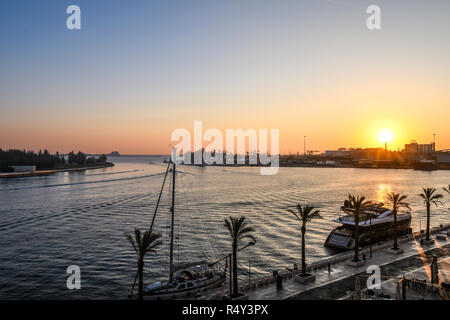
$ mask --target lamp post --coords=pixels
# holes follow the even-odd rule
[[[251,262],[249,258],[248,276],[248,281],[250,286],[251,280]]]
[[[232,256],[230,253],[229,258],[229,267],[230,265],[229,274],[229,294],[231,298],[232,292]]]
[[[304,136],[304,155],[306,158],[306,136]]]
[[[433,150],[431,151],[436,152],[436,134],[433,134]]]
[[[231,299],[232,293],[232,253],[231,253],[227,255],[226,255],[213,263],[208,264],[209,267],[211,267],[223,260],[229,258],[230,266],[229,276],[230,280],[230,289],[229,287],[230,292],[229,293]],[[247,247],[255,245],[255,242],[251,241],[245,246],[237,250],[237,252],[239,252],[247,248]]]
[[[372,216],[370,213],[369,217],[370,225],[370,258],[372,258],[372,244],[373,240],[372,229],[371,219],[372,221]]]

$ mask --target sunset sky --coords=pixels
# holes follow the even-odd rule
[[[413,139],[421,143],[430,143],[436,133],[437,149],[450,149],[450,0],[370,0],[275,0],[103,1],[43,1],[1,0],[0,8],[0,147],[67,152],[72,150],[103,154],[116,149],[123,154],[169,154],[170,133],[177,128],[193,129],[193,120],[202,120],[204,128],[280,129],[281,153],[303,151],[303,136],[307,135],[307,150],[336,149],[340,147],[382,147],[378,132],[386,129],[392,133],[391,149],[402,148]],[[366,9],[371,3],[381,6],[382,30],[371,31],[366,28]],[[66,29],[66,6],[79,4],[82,14],[82,30]]]

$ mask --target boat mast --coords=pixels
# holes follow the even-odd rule
[[[172,195],[171,216],[171,222],[170,243],[170,255],[169,276],[169,283],[173,281],[174,266],[173,265],[173,256],[174,234],[174,220],[175,198],[175,191],[176,169],[176,164],[171,159],[172,165]]]
[[[166,170],[163,181],[160,193],[159,194],[157,202],[154,213],[152,219],[150,227],[150,231],[152,231],[152,230],[154,223],[156,217],[157,211],[159,207],[160,202],[164,188],[165,182],[169,171],[170,165],[170,161],[169,163]]]

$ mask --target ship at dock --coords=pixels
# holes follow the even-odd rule
[[[421,161],[414,162],[413,167],[414,170],[418,170],[429,171],[437,170],[439,169],[439,165],[436,161],[432,160],[419,160]]]
[[[397,232],[398,235],[406,234],[411,232],[411,223],[412,217],[410,211],[397,211],[397,228],[395,228],[394,221],[394,212],[386,207],[381,203],[369,207],[359,214],[359,230],[358,234],[359,245],[363,246],[385,240],[391,238]],[[344,250],[349,250],[354,249],[356,237],[355,226],[355,215],[347,213],[336,218],[334,221],[342,225],[333,230],[328,236],[323,246],[335,249]]]

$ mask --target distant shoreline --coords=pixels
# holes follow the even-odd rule
[[[418,171],[433,171],[450,170],[450,168],[437,168],[432,170],[420,169],[416,169],[412,166],[363,166],[341,165],[319,165],[297,164],[284,164],[282,163],[278,165],[281,168],[315,168],[343,168],[366,169],[392,169],[397,170],[402,169],[406,169]],[[194,164],[185,164],[181,164],[186,166],[207,167],[253,167],[257,168],[264,167],[269,167],[269,165],[249,164],[213,164],[209,165],[205,164],[204,165]]]
[[[107,162],[101,165],[89,166],[71,168],[43,170],[42,170],[31,172],[16,172],[0,173],[0,178],[6,178],[4,179],[11,178],[27,177],[38,176],[43,176],[61,172],[68,172],[81,171],[97,169],[112,167],[114,166],[114,164],[109,162]]]

